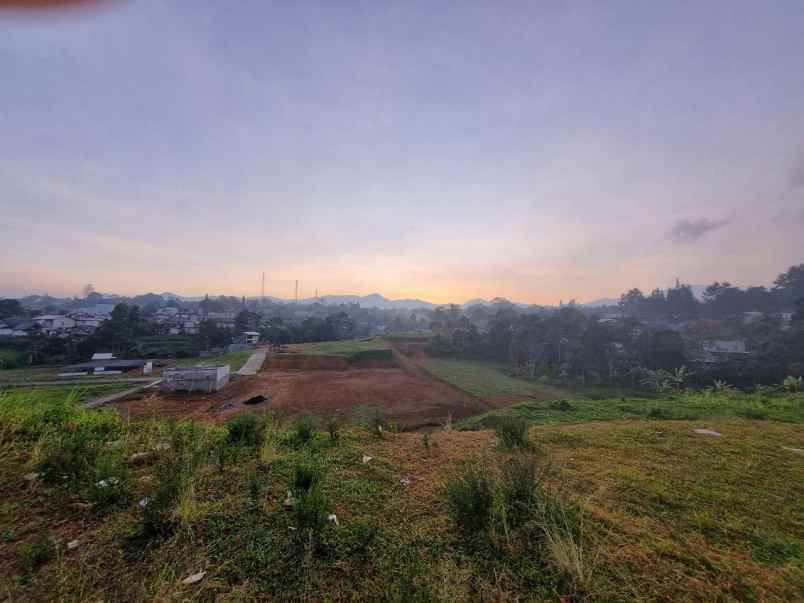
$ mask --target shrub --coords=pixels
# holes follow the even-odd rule
[[[318,484],[321,478],[321,472],[320,468],[311,464],[303,463],[297,463],[294,469],[294,476],[291,489],[297,496],[305,493],[309,491]]]
[[[536,464],[533,458],[521,456],[512,459],[503,467],[503,478],[501,484],[501,490],[506,509],[506,515],[511,526],[517,526],[527,519],[533,512],[537,502],[539,483],[537,479]]]
[[[327,524],[328,510],[329,503],[321,488],[316,484],[306,491],[299,493],[294,502],[294,514],[299,534],[308,545],[313,547],[320,541],[321,535]]]
[[[254,414],[241,414],[231,418],[225,423],[228,431],[227,442],[232,445],[251,446],[256,446],[260,440],[260,422],[258,417]]]
[[[652,419],[658,420],[665,419],[669,418],[666,412],[660,407],[654,405],[647,414],[647,418]]]
[[[262,489],[263,485],[258,474],[254,472],[249,472],[247,477],[249,488],[249,504],[254,511],[259,507]]]
[[[504,417],[496,423],[495,430],[504,447],[509,448],[526,448],[529,446],[528,435],[528,424],[526,420],[518,417]]]
[[[493,482],[486,472],[480,467],[468,466],[460,474],[451,478],[447,483],[445,489],[450,514],[457,528],[465,535],[477,535],[485,531],[489,523],[493,504]]]
[[[802,386],[804,385],[802,377],[798,377],[789,376],[784,379],[783,384],[784,391],[791,392],[798,392],[802,390]]]
[[[130,502],[132,494],[129,473],[125,466],[120,461],[118,455],[104,454],[97,458],[94,469],[94,475],[88,491],[88,499],[96,513],[103,513],[111,509],[125,506]]]
[[[47,562],[55,559],[57,552],[57,546],[49,531],[45,527],[33,542],[27,543],[20,548],[20,556],[19,560],[22,571],[26,575],[30,575]]]
[[[340,425],[337,416],[333,415],[328,418],[327,425],[327,429],[329,434],[330,440],[334,445],[339,439],[339,431]]]
[[[571,411],[575,409],[569,401],[565,399],[550,402],[549,407],[550,409],[564,412]]]
[[[290,486],[294,496],[293,511],[300,537],[308,544],[313,546],[320,540],[320,536],[326,526],[328,502],[320,487],[322,472],[320,468],[310,463],[300,462],[295,465],[293,479]]]
[[[92,432],[79,424],[70,429],[52,429],[44,433],[40,438],[35,451],[36,467],[46,481],[61,483],[69,481],[76,485],[91,476],[95,461],[99,453],[102,443]]]
[[[314,438],[315,430],[313,419],[308,416],[304,416],[297,421],[294,427],[294,441],[299,446],[303,446],[309,443]]]

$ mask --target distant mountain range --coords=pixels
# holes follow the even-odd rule
[[[373,293],[368,295],[328,295],[317,298],[313,297],[299,300],[300,304],[308,305],[316,303],[322,303],[328,305],[335,305],[356,303],[365,308],[392,309],[403,310],[432,309],[445,304],[437,304],[417,298],[390,299],[378,293]],[[60,301],[74,302],[69,298],[58,298],[45,295],[31,295],[20,299],[24,305],[32,306],[48,304],[55,304]],[[618,305],[619,299],[615,298],[601,298],[580,305],[590,308]],[[171,300],[200,301],[204,296],[182,296],[169,292],[164,292],[156,295],[167,301]],[[103,298],[97,303],[109,303],[121,299],[130,299],[143,296],[133,296],[129,298],[115,294],[101,294]],[[474,298],[460,305],[465,308],[475,305],[489,305],[493,302],[482,298]],[[690,285],[696,298],[701,299],[706,285]],[[292,303],[294,300],[266,296],[266,300],[276,303]],[[526,307],[530,304],[518,303],[514,302],[517,306]],[[260,298],[252,296],[251,300]]]

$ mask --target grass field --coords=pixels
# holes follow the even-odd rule
[[[57,378],[57,374],[60,369],[56,367],[24,367],[26,368],[5,369],[0,371],[0,384],[5,383],[21,383],[33,381],[42,381],[53,380]]]
[[[733,392],[725,394],[703,393],[679,393],[659,398],[617,398],[594,400],[576,397],[564,398],[557,401],[539,401],[525,402],[466,419],[458,424],[461,428],[490,428],[509,417],[519,417],[533,424],[544,425],[583,423],[594,421],[611,421],[631,419],[648,420],[699,420],[741,417],[759,421],[804,422],[804,394],[792,395],[788,394],[764,395]]]
[[[333,341],[314,343],[295,344],[288,346],[290,350],[303,353],[326,356],[334,356],[350,358],[363,353],[390,350],[390,348],[386,342],[381,339],[376,338],[359,340]]]
[[[207,358],[196,358],[184,359],[177,361],[176,366],[181,367],[206,366],[213,366],[229,364],[231,372],[235,372],[242,367],[255,350],[246,350],[244,351],[230,353],[215,357]]]
[[[274,417],[222,426],[122,421],[113,411],[85,412],[54,399],[47,402],[60,412],[43,415],[33,409],[27,420],[5,422],[0,434],[0,594],[14,601],[151,600],[634,601],[794,601],[804,597],[804,456],[794,451],[804,447],[803,425],[723,417],[706,421],[625,421],[531,427],[529,449],[503,450],[491,431],[438,431],[427,434],[378,432],[374,429],[343,425],[333,440],[322,425],[288,424]],[[486,520],[466,532],[454,501],[474,501],[470,511]],[[470,466],[480,470],[480,487],[473,496],[460,495]],[[510,468],[531,464],[537,470],[530,480]],[[695,434],[692,429],[704,426],[719,431],[722,437]],[[183,584],[183,578],[204,571],[197,583]],[[33,482],[23,477],[32,470],[41,473]],[[339,522],[325,520],[333,512]]]

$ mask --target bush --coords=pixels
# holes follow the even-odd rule
[[[301,495],[313,489],[319,482],[321,478],[321,469],[311,464],[301,463],[297,463],[294,469],[294,476],[291,488],[295,495]]]
[[[249,446],[256,446],[260,440],[260,422],[258,417],[254,414],[241,414],[231,418],[225,423],[228,431],[227,438],[227,442],[232,445]]]
[[[41,473],[44,480],[55,483],[71,482],[74,486],[91,477],[96,459],[103,443],[92,431],[79,424],[70,429],[53,429],[46,432],[40,437],[35,455],[37,471]]]
[[[129,472],[116,455],[106,454],[98,457],[94,469],[94,475],[88,491],[88,499],[96,513],[103,513],[111,509],[123,507],[130,502],[132,494]]]
[[[783,384],[784,391],[791,392],[798,392],[802,390],[803,385],[803,381],[802,377],[797,377],[789,376],[784,379]]]
[[[322,475],[321,468],[308,463],[297,463],[294,469],[294,474],[291,487],[294,497],[293,511],[300,536],[311,546],[320,541],[320,536],[326,526],[328,502],[320,487]]]
[[[43,529],[38,536],[33,542],[25,544],[20,549],[20,557],[19,561],[22,570],[25,575],[30,575],[46,563],[56,558],[57,548],[56,543],[47,529]]]
[[[495,425],[495,430],[504,447],[511,449],[514,448],[526,448],[529,446],[528,435],[528,424],[526,420],[518,417],[504,417]]]
[[[339,429],[340,427],[337,416],[333,415],[328,418],[327,425],[327,429],[330,437],[330,441],[334,444],[339,440]]]
[[[306,491],[299,493],[294,502],[294,516],[299,534],[309,546],[314,546],[320,541],[321,535],[327,524],[328,510],[329,503],[321,488],[316,484]]]
[[[315,434],[315,429],[312,417],[306,416],[299,419],[294,426],[294,440],[298,446],[303,446],[309,443],[313,438]]]
[[[535,460],[528,457],[515,457],[504,466],[501,490],[509,523],[513,527],[522,524],[535,511],[540,484],[537,477]]]
[[[451,478],[447,483],[445,489],[450,515],[459,530],[466,535],[477,535],[485,531],[490,521],[493,502],[493,483],[487,472],[483,471],[481,467],[470,466],[464,469],[462,473]]]

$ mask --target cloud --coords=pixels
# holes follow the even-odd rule
[[[729,224],[730,219],[714,220],[703,218],[701,219],[681,219],[674,225],[670,232],[670,236],[676,243],[691,243],[700,239],[708,233],[719,229]]]

